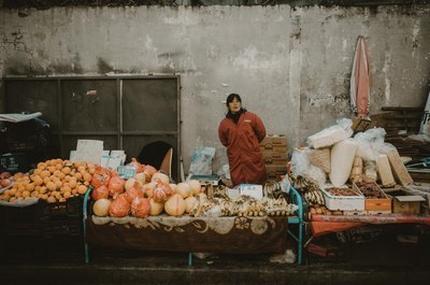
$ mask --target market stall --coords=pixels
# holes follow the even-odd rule
[[[289,232],[298,242],[298,262],[301,263],[303,230],[303,212],[300,195],[293,188],[289,188],[289,197],[282,192],[280,183],[266,184],[264,197],[258,199],[248,196],[232,196],[232,189],[226,187],[207,185],[203,187],[196,181],[191,180],[184,183],[172,184],[167,177],[156,173],[141,176],[139,170],[136,176],[123,182],[124,188],[108,192],[104,185],[97,186],[91,195],[87,193],[87,203],[84,207],[84,223],[86,231],[86,262],[90,259],[90,251],[91,247],[106,248],[129,249],[148,251],[197,252],[232,253],[284,253],[287,247],[287,236]],[[288,224],[297,224],[296,235],[290,230]],[[135,161],[137,169],[144,169]],[[193,263],[189,254],[189,264]],[[137,196],[129,203],[133,195]]]
[[[361,132],[354,131],[351,120],[342,119],[335,125],[309,137],[307,141],[308,147],[294,150],[292,161],[292,170],[290,177],[293,185],[302,193],[307,211],[307,219],[309,223],[309,239],[306,244],[318,237],[331,233],[340,232],[369,225],[400,224],[418,224],[430,226],[429,203],[430,190],[418,183],[414,182],[403,162],[406,158],[401,157],[394,146],[384,142],[385,130],[381,128],[368,129]]]
[[[239,253],[286,253],[288,233],[297,241],[298,264],[302,262],[303,218],[303,210],[301,197],[292,186],[276,182],[269,182],[261,189],[262,197],[242,196],[239,189],[232,189],[221,186],[216,187],[193,180],[174,184],[168,176],[149,165],[142,165],[135,159],[119,172],[92,163],[53,159],[38,164],[36,168],[28,173],[3,174],[2,180],[6,180],[0,198],[2,218],[9,220],[1,230],[4,237],[32,234],[42,237],[52,237],[60,234],[67,235],[86,242],[84,246],[85,259],[88,263],[91,247],[132,249],[146,251],[200,252]],[[22,220],[17,221],[16,215]]]

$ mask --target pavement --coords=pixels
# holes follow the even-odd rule
[[[123,285],[134,284],[264,284],[391,284],[428,284],[430,277],[430,237],[426,234],[417,235],[419,231],[412,226],[404,231],[385,229],[382,234],[361,236],[357,233],[346,237],[333,235],[314,241],[322,246],[330,245],[331,249],[336,253],[334,257],[320,257],[307,254],[303,265],[289,264],[275,264],[270,262],[271,255],[212,255],[204,259],[193,258],[193,266],[188,266],[188,253],[145,252],[121,251],[109,249],[93,249],[90,264],[84,264],[82,244],[72,240],[53,239],[47,246],[34,239],[32,242],[16,240],[19,246],[14,248],[3,243],[0,267],[0,284],[59,284],[63,285],[74,284],[119,284]],[[415,236],[419,239],[406,239]]]

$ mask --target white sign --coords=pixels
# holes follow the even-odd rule
[[[259,200],[263,198],[263,189],[262,185],[250,184],[240,184],[240,185],[235,187],[235,189],[238,189],[239,193],[239,195],[244,195],[249,196],[258,200]]]
[[[76,152],[75,152],[73,157],[73,161],[84,161],[91,162],[96,164],[100,164],[103,152],[103,141],[91,140],[79,140],[78,139]]]

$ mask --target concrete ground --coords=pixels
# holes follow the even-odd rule
[[[414,282],[418,284],[427,284],[430,279],[430,240],[427,234],[416,236],[417,231],[410,228],[402,232],[394,231],[388,228],[380,236],[369,239],[363,238],[358,242],[360,235],[355,233],[353,241],[333,235],[314,241],[320,245],[329,247],[336,253],[335,257],[325,258],[307,254],[305,264],[301,266],[293,264],[274,264],[269,261],[271,255],[214,255],[202,260],[194,258],[193,266],[187,266],[187,253],[136,252],[116,251],[104,249],[93,249],[90,264],[84,264],[82,256],[82,246],[71,240],[54,239],[47,245],[35,240],[28,242],[17,240],[19,246],[15,248],[3,244],[0,271],[0,284],[83,284],[239,284],[394,284],[402,284]],[[399,236],[419,237],[414,243],[399,242]]]

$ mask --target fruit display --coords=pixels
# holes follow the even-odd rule
[[[3,189],[8,189],[13,183],[13,178],[11,174],[12,173],[7,172],[4,172],[0,173],[0,190]]]
[[[386,197],[377,184],[370,182],[364,182],[360,183],[356,183],[356,185],[361,193],[367,198],[370,199],[385,199]]]
[[[359,194],[352,189],[350,188],[345,188],[331,187],[333,188],[329,188],[325,190],[330,194],[334,196],[359,196]]]
[[[153,166],[143,165],[133,159],[131,165],[136,168],[138,173],[134,177],[127,180],[123,180],[114,172],[110,172],[103,169],[99,169],[95,171],[95,177],[91,184],[94,188],[91,197],[95,202],[93,205],[93,213],[97,216],[105,216],[120,217],[131,216],[143,218],[150,216],[157,216],[164,212],[168,215],[173,216],[180,216],[191,211],[197,204],[197,200],[194,196],[201,194],[201,186],[199,182],[195,180],[177,184],[170,183],[169,177],[163,173],[154,170]]]
[[[332,211],[327,208],[327,207],[320,205],[315,205],[317,206],[312,206],[309,211],[309,214],[310,216],[315,215],[334,215],[339,216],[337,215],[342,215],[345,213],[342,211]],[[310,218],[311,220],[311,217]]]
[[[305,193],[303,197],[308,205],[324,205],[325,203],[324,197],[322,192],[319,189],[314,191],[309,191]]]
[[[18,202],[25,199],[32,198],[45,200],[50,203],[64,202],[69,198],[85,194],[96,170],[96,166],[94,164],[82,162],[71,162],[67,160],[55,159],[38,163],[36,168],[28,174],[16,173],[13,177],[15,182],[13,186],[0,195],[0,200],[8,202]]]

